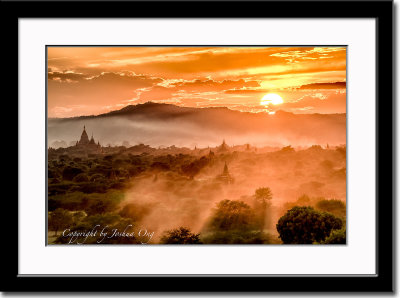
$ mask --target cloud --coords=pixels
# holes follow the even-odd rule
[[[243,89],[234,89],[226,90],[225,93],[228,94],[240,94],[253,95],[264,94],[269,92],[269,90],[265,89],[252,89],[247,88]]]
[[[316,93],[308,93],[304,95],[296,100],[290,102],[286,102],[282,104],[275,107],[277,109],[293,112],[302,112],[325,113],[332,113],[333,110],[336,113],[346,113],[346,93],[341,92],[337,92],[333,90],[328,91],[323,91]]]
[[[104,108],[113,109],[123,104],[132,104],[150,101],[175,103],[182,106],[223,105],[242,110],[255,110],[254,106],[258,105],[263,95],[269,92],[276,92],[282,96],[287,103],[296,102],[308,92],[311,99],[321,101],[326,95],[324,91],[345,91],[346,65],[346,48],[329,47],[55,47],[48,49],[48,97],[49,113],[56,107],[67,107],[58,109],[59,113],[82,113],[83,109],[79,105],[86,105],[95,114],[103,112]],[[322,100],[329,102],[329,98]]]
[[[62,72],[56,72],[58,71],[53,72],[52,73],[51,68],[48,73],[48,80],[53,80],[63,82],[69,82],[67,83],[74,82],[78,82],[83,80],[88,77],[81,73],[76,73],[72,71]]]
[[[67,106],[60,106],[52,107],[49,112],[51,113],[52,117],[67,117],[76,115],[75,113],[77,110],[81,112],[81,115],[86,115],[90,114],[90,107],[83,105],[71,105]]]
[[[346,89],[346,82],[335,82],[333,83],[316,83],[303,85],[298,88],[299,89],[305,90],[312,89]]]
[[[209,79],[197,79],[193,80],[171,80],[167,85],[165,81],[150,88],[138,90],[134,101],[137,103],[143,103],[149,101],[173,102],[176,100],[181,101],[190,99],[192,103],[197,105],[198,100],[201,99],[208,98],[208,101],[213,101],[219,97],[223,96],[228,90],[238,90],[244,88],[252,88],[261,86],[257,81],[248,81],[244,79],[234,80],[227,80],[217,81]],[[232,88],[240,88],[238,89],[230,89]]]
[[[78,75],[71,72],[66,72],[62,73],[52,73],[48,81],[48,101],[49,111],[58,106],[75,106],[84,104],[95,109],[91,114],[95,114],[101,111],[103,106],[118,104],[135,96],[135,90],[151,87],[161,82],[163,79],[128,73],[102,73],[96,76],[87,77],[80,74]],[[76,112],[80,111],[77,107]]]
[[[304,49],[298,50],[293,50],[289,49],[278,53],[270,54],[273,56],[284,58],[287,62],[291,64],[306,60],[314,60],[331,58],[335,58],[335,55],[340,55],[343,53],[335,53],[338,52],[344,52],[344,56],[346,53],[346,48],[340,47],[316,47],[314,48]],[[331,54],[331,56],[328,55]]]
[[[282,64],[283,59],[269,55],[280,51],[280,49],[272,47],[272,48],[259,47],[251,48],[217,48],[212,49],[200,50],[186,53],[172,59],[146,59],[142,58],[142,62],[135,61],[135,64],[128,64],[124,67],[130,69],[135,69],[141,73],[145,73],[149,71],[156,73],[158,75],[162,74],[167,77],[178,77],[180,78],[189,76],[205,74],[209,75],[214,73],[218,76],[220,72],[229,72],[257,67],[262,67]]]
[[[135,104],[140,103],[144,103],[150,101],[162,101],[172,99],[173,95],[177,92],[177,90],[173,88],[169,88],[157,85],[149,88],[146,88],[140,89],[136,91],[136,95],[130,102],[134,101]]]
[[[229,80],[215,81],[210,79],[206,80],[202,80],[196,79],[197,80],[180,82],[171,85],[177,88],[181,88],[189,91],[198,92],[206,90],[211,91],[233,89],[233,88],[256,87],[260,87],[259,82],[255,81],[248,81],[243,79],[233,80]]]

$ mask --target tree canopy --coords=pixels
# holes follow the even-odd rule
[[[227,200],[223,200],[218,203],[213,215],[209,223],[208,228],[210,230],[218,231],[231,230],[250,230],[255,228],[256,226],[254,210],[250,206],[245,203],[241,201]]]
[[[317,209],[322,211],[331,213],[338,217],[345,218],[346,216],[346,204],[340,200],[337,200],[333,199],[329,200],[323,199],[325,200],[318,201],[316,205]]]
[[[166,231],[162,237],[161,238],[160,242],[163,244],[202,244],[199,238],[200,234],[195,234],[191,232],[188,228],[183,227],[179,227],[179,228],[171,230]]]
[[[327,237],[323,243],[326,244],[346,244],[346,230],[347,229],[343,228],[339,230],[333,230],[329,236],[330,237]]]
[[[268,187],[261,187],[263,188],[259,188],[255,191],[255,195],[254,196],[257,203],[263,206],[266,206],[270,204],[270,200],[272,200],[272,192],[270,188]]]
[[[279,220],[276,227],[282,241],[286,244],[311,244],[316,242],[319,243],[325,240],[325,238],[329,236],[332,230],[341,229],[343,224],[341,219],[329,213],[316,211],[311,207],[300,207],[296,206],[291,209],[283,216]]]
[[[72,214],[68,211],[61,208],[59,208],[54,211],[49,213],[48,222],[49,230],[51,230],[55,231],[55,235],[57,235],[57,232],[62,229],[68,228],[73,222],[73,218]]]

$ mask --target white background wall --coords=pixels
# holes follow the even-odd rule
[[[155,294],[107,294],[101,295],[97,293],[95,294],[62,294],[61,297],[134,297],[158,297],[165,296],[167,295]],[[250,295],[242,294],[233,296],[238,297],[260,296],[277,297],[281,298],[301,296],[306,297],[316,297],[325,296],[322,294],[278,294]],[[382,296],[400,297],[399,291],[397,289],[395,295],[381,294],[365,294],[367,293],[359,294],[329,294],[329,297],[352,297],[356,296],[363,297],[384,297]],[[56,297],[61,295],[53,294],[46,294],[42,293],[38,294],[22,294],[0,293],[1,297],[27,297],[31,296],[40,297]],[[397,46],[396,40],[399,38],[399,33],[400,29],[397,21],[395,19],[395,29],[394,27],[395,35],[395,56],[399,52],[396,50]],[[394,86],[400,86],[400,80],[398,76],[397,71],[399,65],[398,58],[395,61],[395,77]],[[398,285],[400,280],[397,270],[399,264],[398,257],[396,259],[395,275],[396,285]],[[399,237],[399,232],[400,228],[398,219],[395,223],[396,238],[395,240],[396,244]],[[399,120],[395,119],[396,131],[396,138],[400,139],[399,124]],[[232,297],[232,294],[227,294],[225,295],[207,295],[207,297]],[[176,297],[177,296],[182,297],[191,296],[188,294],[168,294],[168,296]],[[400,0],[395,0],[395,18],[398,14],[398,4]],[[396,175],[395,185],[400,185],[400,176]],[[400,204],[396,203],[396,214],[400,214]],[[396,114],[400,115],[400,105],[396,104]],[[399,160],[397,157],[396,170],[396,174],[399,164]],[[206,295],[198,295],[197,293],[196,297],[206,297]],[[395,89],[395,101],[397,97],[397,92]],[[396,155],[400,152],[397,148]]]

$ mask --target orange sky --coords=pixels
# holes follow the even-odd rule
[[[223,106],[238,110],[252,112],[268,112],[272,113],[276,110],[283,110],[295,113],[346,113],[346,48],[333,47],[168,47],[48,47],[48,117],[69,117],[83,115],[95,115],[118,109],[130,104],[144,103],[148,101],[170,103],[183,106],[198,107]],[[275,93],[283,98],[284,104],[263,106],[259,103],[266,93]]]

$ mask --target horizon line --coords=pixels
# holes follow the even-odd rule
[[[106,115],[115,112],[120,111],[130,106],[137,106],[149,104],[162,105],[169,105],[174,106],[180,108],[203,109],[215,108],[226,109],[233,111],[242,113],[257,114],[264,114],[270,116],[272,116],[279,112],[282,112],[295,115],[330,115],[347,114],[347,111],[340,113],[341,112],[335,113],[296,113],[283,110],[277,110],[274,114],[270,114],[266,111],[255,112],[247,111],[241,111],[236,109],[232,109],[226,106],[215,106],[197,107],[193,107],[181,106],[171,103],[166,103],[150,101],[146,101],[148,102],[133,104],[128,104],[120,109],[112,110],[104,113],[88,115],[79,115],[68,117],[47,117],[47,119],[68,119],[84,117],[96,117]]]

